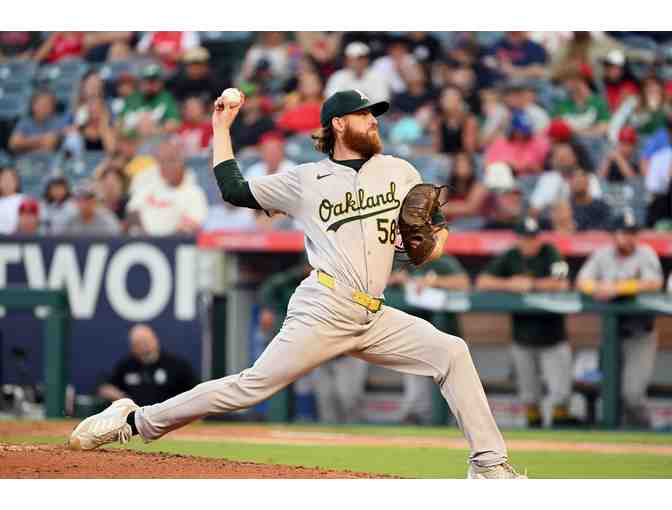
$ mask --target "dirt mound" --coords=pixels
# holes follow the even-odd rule
[[[0,478],[156,478],[263,479],[313,479],[382,478],[372,474],[281,465],[271,465],[248,462],[238,462],[221,459],[212,459],[181,455],[102,449],[86,452],[72,451],[61,445],[17,445],[0,443]]]

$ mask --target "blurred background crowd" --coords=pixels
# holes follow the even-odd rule
[[[339,89],[358,88],[374,100],[390,100],[391,112],[379,120],[386,153],[409,159],[429,182],[450,184],[450,196],[444,210],[455,230],[511,229],[524,217],[533,216],[543,229],[564,232],[605,229],[611,217],[631,209],[639,224],[657,230],[672,230],[670,190],[672,107],[672,33],[659,32],[16,32],[0,33],[0,233],[167,235],[222,228],[249,229],[294,228],[290,218],[272,218],[223,205],[211,174],[210,147],[212,135],[209,116],[214,97],[231,85],[243,90],[248,100],[232,131],[238,161],[247,177],[277,172],[292,165],[323,157],[313,149],[309,134],[318,127],[321,100]]]

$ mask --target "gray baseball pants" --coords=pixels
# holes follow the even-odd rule
[[[320,421],[327,423],[354,423],[361,420],[361,401],[364,393],[368,371],[368,364],[360,359],[349,356],[342,356],[320,365],[317,370],[316,398]]]
[[[623,366],[621,376],[622,393],[625,404],[631,407],[640,407],[646,404],[646,391],[653,373],[657,348],[658,333],[654,330],[643,334],[622,339]]]
[[[545,381],[548,389],[548,399],[553,406],[566,405],[571,395],[572,387],[572,360],[571,347],[566,340],[552,346],[544,347],[524,346],[514,342],[511,348],[511,352],[516,372],[518,391],[520,402],[526,405],[540,404],[542,397],[542,376]]]
[[[507,461],[507,451],[501,434],[495,422],[466,343],[460,338],[441,332],[428,322],[385,305],[378,313],[373,313],[349,299],[352,291],[337,283],[335,290],[320,285],[314,270],[299,287],[291,298],[286,319],[281,329],[252,367],[234,375],[202,383],[191,390],[160,403],[140,408],[134,415],[139,434],[146,440],[157,439],[169,432],[208,415],[225,413],[250,407],[268,398],[308,372],[325,362],[346,353],[366,361],[406,373],[431,377],[438,384],[470,447],[470,461],[483,468]]]

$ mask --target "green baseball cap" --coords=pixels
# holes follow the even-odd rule
[[[378,116],[383,114],[388,111],[390,104],[386,101],[381,101],[373,103],[363,92],[354,89],[337,92],[330,96],[323,104],[321,110],[320,119],[323,127],[330,125],[331,121],[334,117],[339,117],[365,109],[369,109],[374,116]]]

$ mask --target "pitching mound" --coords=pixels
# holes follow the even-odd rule
[[[313,479],[382,478],[371,474],[280,465],[271,465],[248,462],[238,462],[179,455],[104,449],[86,452],[72,451],[61,445],[16,445],[0,443],[0,478],[149,478],[272,479]]]

